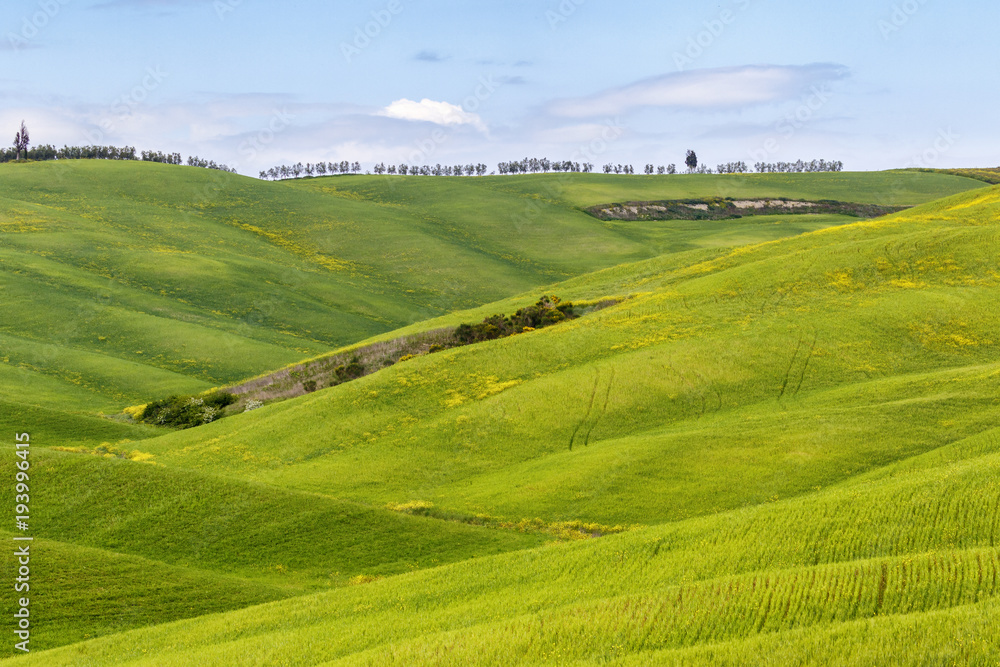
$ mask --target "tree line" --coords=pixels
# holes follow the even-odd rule
[[[594,168],[594,164],[569,161],[550,160],[546,158],[525,158],[520,160],[498,163],[498,172],[503,175],[511,174],[559,172],[576,173],[591,173]]]
[[[59,149],[47,144],[30,149],[30,134],[23,120],[13,142],[13,148],[0,150],[0,163],[24,160],[45,161],[69,159],[91,159],[145,161],[177,165],[182,164],[182,156],[178,153],[165,154],[159,151],[143,151],[139,154],[134,147],[98,146],[65,146]],[[195,156],[189,156],[186,165],[236,173],[234,168]]]
[[[0,149],[0,164],[23,159],[41,161],[67,159],[137,160],[176,165],[183,164],[180,153],[163,153],[159,151],[136,151],[135,147],[95,146],[84,146],[56,148],[50,145],[37,146],[31,150],[28,130],[23,121],[11,149]],[[259,173],[261,180],[281,180],[293,178],[333,175],[359,174],[362,170],[362,163],[346,161],[336,162],[300,163],[272,167]],[[436,176],[485,176],[489,168],[485,164],[425,165],[391,164],[379,163],[373,167],[374,174]],[[496,170],[502,175],[534,173],[593,173],[594,164],[534,157],[499,163]],[[819,159],[806,162],[800,159],[796,162],[755,163],[754,168],[758,173],[838,172],[843,170],[843,162]],[[740,161],[717,165],[715,170],[699,163],[695,152],[688,149],[685,160],[688,174],[741,174],[750,172],[747,163]],[[195,156],[188,156],[186,165],[235,173],[234,168]],[[677,174],[676,164],[662,165],[645,164],[645,175]],[[632,164],[608,164],[603,165],[604,174],[636,174]]]
[[[291,178],[310,177],[317,175],[321,176],[352,173],[357,175],[362,169],[360,162],[343,161],[339,162],[299,163],[292,165],[282,165],[261,171],[258,177],[262,180],[282,180]]]
[[[525,158],[514,161],[500,162],[490,175],[504,175],[550,173],[593,173],[596,165],[571,161],[551,160],[547,158]],[[490,169],[486,164],[426,165],[390,164],[378,163],[370,172],[378,175],[447,176],[485,176]],[[259,177],[263,180],[281,180],[315,176],[357,174],[361,173],[362,167],[359,162],[342,161],[327,163],[284,165],[261,171]],[[802,161],[793,162],[756,163],[753,168],[759,173],[840,172],[843,168],[843,162],[822,160]],[[699,165],[695,152],[689,150],[685,162],[688,174],[743,174],[751,172],[749,166],[742,161],[719,164],[713,169],[705,165]],[[645,175],[675,175],[678,171],[676,164],[662,165],[646,164],[644,170]],[[608,163],[602,166],[603,173],[631,175],[636,173],[633,165]]]
[[[58,149],[51,145],[43,145],[21,151],[15,148],[7,149],[0,149],[0,163],[17,161],[20,155],[28,160],[41,161],[76,159],[91,159],[157,162],[167,164],[192,166],[236,173],[234,168],[195,156],[189,156],[185,162],[179,153],[166,154],[159,151],[137,151],[135,147],[97,146],[68,146]]]
[[[96,146],[68,146],[58,149],[50,145],[41,145],[30,149],[14,147],[0,150],[0,163],[13,162],[21,157],[36,161],[72,159],[95,159],[155,162],[174,165],[185,165],[237,173],[227,165],[190,155],[185,162],[180,154],[146,150],[139,152],[134,147]],[[261,180],[280,180],[316,176],[358,174],[362,172],[361,162],[342,161],[284,165],[259,172]],[[373,167],[373,173],[380,175],[461,176],[485,176],[489,170],[486,164],[427,165],[389,164],[380,163]],[[543,158],[526,158],[516,161],[499,163],[496,173],[503,175],[545,173],[593,173],[594,164],[568,161],[553,161]],[[793,162],[755,163],[753,169],[758,173],[800,173],[839,172],[843,170],[843,162],[822,160],[802,161]],[[744,161],[718,164],[714,170],[703,165],[688,168],[688,174],[743,174],[751,171]],[[643,171],[647,175],[671,175],[679,173],[675,164],[662,165],[646,164]],[[635,175],[635,168],[629,164],[609,164],[602,166],[603,174]]]
[[[754,168],[759,173],[806,173],[829,172],[839,172],[843,171],[843,162],[839,161],[828,161],[820,159],[807,162],[800,160],[794,163],[784,162],[769,163],[759,162],[755,163]]]

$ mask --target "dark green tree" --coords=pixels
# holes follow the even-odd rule
[[[22,121],[20,128],[15,137],[14,143],[14,147],[17,154],[17,159],[20,160],[23,152],[25,160],[27,157],[27,153],[30,142],[29,134],[24,121]]]
[[[692,150],[688,150],[686,156],[685,163],[689,170],[694,171],[698,166],[698,159],[696,153]]]

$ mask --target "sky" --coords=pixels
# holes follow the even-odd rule
[[[996,121],[1000,84],[995,47],[1000,3],[981,0],[844,0],[834,3],[769,0],[678,1],[664,0],[286,0],[3,0],[0,12],[0,128],[12,137],[25,119],[34,144],[130,146],[215,160],[253,176],[272,166],[300,162],[359,161],[367,171],[377,164],[488,164],[534,156],[602,164],[682,164],[689,148],[707,165],[823,159],[843,161],[846,169],[1000,167],[1000,125]]]

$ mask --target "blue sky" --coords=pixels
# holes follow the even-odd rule
[[[35,143],[128,145],[208,158],[235,165],[246,175],[280,163],[331,161],[438,163],[496,162],[530,156],[642,165],[680,163],[689,147],[708,165],[732,161],[838,159],[854,170],[918,166],[1000,166],[1000,133],[996,121],[998,81],[995,31],[1000,22],[1000,4],[983,0],[849,0],[837,3],[748,0],[704,2],[573,0],[413,0],[265,2],[261,0],[4,0],[0,13],[0,124],[12,137],[23,117]]]

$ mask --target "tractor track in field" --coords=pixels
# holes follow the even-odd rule
[[[594,383],[589,403],[582,420],[577,425],[572,432],[569,444],[569,450],[572,451],[574,442],[578,433],[587,422],[592,411],[596,396],[600,377],[600,369],[595,367],[595,372]]]
[[[786,391],[794,364],[796,359],[797,358],[802,346],[803,338],[801,333],[785,373],[780,389],[778,397],[778,401],[780,402]]]
[[[699,394],[699,398],[701,399],[701,410],[695,419],[699,419],[704,415],[706,408],[706,401],[703,393],[698,391],[696,387],[692,384],[684,374],[677,370],[672,363],[672,359],[668,359],[667,364],[664,366],[680,378],[685,385],[691,390],[692,394]]]
[[[810,345],[810,348],[801,372],[798,382],[792,395],[797,396],[802,386],[810,363],[815,354],[815,349],[819,334],[814,332],[813,339]]]
[[[818,340],[818,332],[813,331],[811,343],[804,345],[808,334],[800,333],[798,341],[785,373],[777,399],[780,404],[786,395],[797,396],[802,387],[812,359],[815,355],[816,347]],[[801,363],[801,369],[795,372],[796,363],[800,358],[800,353],[804,353],[804,359]],[[793,381],[795,388],[790,388]],[[808,345],[808,351],[803,350]],[[797,377],[797,381],[793,378]]]
[[[597,411],[594,406],[598,404],[598,395],[601,389],[603,375],[600,368],[595,368],[594,381],[589,402],[583,417],[573,430],[569,444],[569,448],[571,452],[582,430],[583,446],[588,447],[591,435],[606,413],[615,377],[614,367],[610,369],[606,385],[603,389],[604,396]]]
[[[705,390],[696,386],[681,372],[673,365],[672,359],[669,359],[663,367],[668,369],[674,374],[681,379],[684,384],[689,388],[692,394],[697,396],[701,403],[700,411],[695,419],[700,420],[708,411],[708,405],[707,394]],[[713,388],[711,390],[716,396],[718,403],[717,411],[721,409],[722,405],[722,399],[721,394]],[[707,386],[708,382],[704,375],[695,370],[690,370]]]
[[[705,387],[716,396],[717,404],[715,412],[721,411],[723,402],[721,392],[710,384],[707,378],[703,374],[696,370],[692,369],[692,371],[702,382]],[[701,392],[704,399],[705,392]]]
[[[588,446],[591,435],[593,431],[603,418],[606,413],[611,391],[613,386],[615,375],[614,367],[611,367],[610,376],[607,383],[603,404],[599,413],[587,431],[584,442],[584,446]]]

